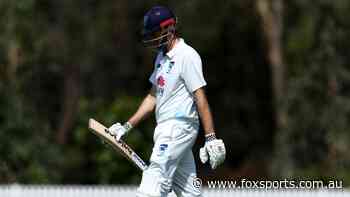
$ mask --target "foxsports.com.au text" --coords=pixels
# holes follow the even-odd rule
[[[321,180],[302,180],[298,181],[292,180],[261,180],[257,181],[244,179],[238,181],[230,180],[219,180],[207,181],[207,185],[209,189],[267,189],[265,190],[272,189],[343,189],[343,182],[340,180],[331,180],[326,182]]]

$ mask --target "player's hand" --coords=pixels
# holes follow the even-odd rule
[[[123,136],[127,133],[128,133],[129,129],[130,131],[132,127],[132,125],[128,122],[123,125],[122,126],[119,122],[115,124],[114,124],[109,128],[108,129],[109,133],[114,136],[117,141],[119,141],[122,137]]]
[[[219,165],[224,162],[226,153],[225,146],[222,140],[220,139],[216,139],[214,134],[214,137],[211,137],[211,139],[206,139],[206,141],[204,147],[201,148],[199,153],[200,155],[200,159],[202,163],[206,163],[208,161],[208,159],[213,170],[214,169]]]

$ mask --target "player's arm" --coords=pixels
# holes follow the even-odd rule
[[[226,152],[224,144],[221,139],[216,139],[213,121],[212,115],[210,111],[209,105],[203,88],[206,84],[203,74],[202,67],[202,63],[200,57],[197,53],[192,53],[185,59],[181,75],[184,80],[188,90],[192,92],[194,96],[197,107],[198,112],[203,126],[205,134],[205,144],[200,150],[200,158],[203,163],[207,162],[209,160],[212,168],[214,169],[224,161]]]
[[[202,123],[205,135],[205,145],[200,150],[200,158],[203,164],[209,160],[212,168],[214,169],[224,161],[226,153],[225,146],[221,139],[216,139],[215,131],[214,126],[212,114],[205,94],[204,88],[200,88],[194,91],[194,95],[197,107],[198,112]]]
[[[154,109],[156,104],[155,91],[155,87],[153,86],[150,91],[149,93],[144,99],[140,105],[137,110],[126,123],[122,125],[118,122],[119,123],[114,124],[108,129],[112,135],[114,135],[118,141],[119,141],[121,137],[134,127],[141,121],[147,117]]]
[[[146,96],[136,112],[135,113],[135,114],[131,116],[131,117],[128,121],[133,127],[137,125],[140,121],[144,119],[152,113],[154,109],[156,104],[155,91],[155,87],[153,86],[150,91],[148,95]]]
[[[214,126],[213,119],[207,99],[204,89],[205,88],[198,88],[194,93],[196,103],[199,114],[203,127],[205,135],[206,136],[211,135],[215,135],[215,131]]]
[[[213,120],[209,105],[205,94],[204,87],[206,86],[206,82],[203,75],[202,67],[202,63],[200,57],[197,53],[191,53],[184,61],[184,63],[181,75],[185,82],[187,89],[193,94],[201,120],[206,136],[210,134],[215,136],[215,133]]]

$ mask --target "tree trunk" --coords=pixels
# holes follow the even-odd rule
[[[75,60],[70,56],[73,52],[77,53],[77,51],[70,50],[71,45],[70,34],[65,30],[68,25],[66,20],[67,14],[65,11],[70,4],[69,1],[54,1],[56,11],[55,15],[57,22],[53,27],[54,31],[52,37],[55,49],[61,49],[56,51],[56,55],[57,61],[61,63],[64,67],[63,76],[64,76],[63,93],[63,97],[61,109],[61,116],[56,137],[57,142],[60,144],[64,144],[67,142],[67,138],[69,131],[72,127],[76,117],[75,115],[78,109],[78,105],[80,94],[80,69],[79,60]],[[71,54],[69,55],[61,51],[70,51]]]
[[[65,144],[67,140],[67,135],[69,130],[71,129],[75,119],[75,115],[77,111],[78,103],[80,94],[79,71],[79,66],[70,65],[66,65],[64,73],[65,77],[64,82],[64,93],[63,98],[62,113],[61,122],[59,126],[57,137],[57,141],[61,144]]]
[[[282,42],[283,18],[283,0],[256,0],[256,8],[261,21],[262,35],[263,33],[266,52],[266,59],[270,66],[271,78],[272,100],[273,115],[275,131],[274,142],[275,151],[274,156],[271,161],[270,170],[271,170],[270,174],[275,175],[287,176],[293,164],[290,160],[290,154],[285,144],[288,135],[285,130],[287,126],[287,116],[283,102],[283,98],[286,92],[284,92],[285,88],[285,66],[283,61]]]
[[[113,25],[113,41],[115,45],[117,51],[118,57],[118,65],[119,71],[118,69],[119,79],[118,83],[123,87],[132,85],[127,78],[132,75],[135,70],[135,62],[132,54],[136,52],[133,50],[136,45],[133,41],[137,39],[133,37],[133,32],[131,31],[130,22],[129,10],[130,10],[128,1],[115,1],[113,4],[113,16],[114,20]]]
[[[284,67],[282,49],[281,40],[283,25],[283,0],[257,0],[257,6],[258,12],[261,18],[262,29],[265,40],[266,46],[267,51],[266,52],[267,59],[270,65],[271,74],[272,78],[272,90],[274,101],[275,112],[276,124],[277,129],[281,129],[286,122],[283,108],[282,103],[281,105],[284,92],[283,93],[285,83],[284,78]]]

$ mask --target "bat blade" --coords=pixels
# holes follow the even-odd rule
[[[109,133],[107,128],[102,124],[95,120],[91,118],[89,120],[89,128],[93,133],[99,137],[105,142],[106,142],[111,146],[118,152],[120,153],[129,160],[137,166],[142,171],[146,169],[147,167],[146,163],[122,140],[118,141]]]

